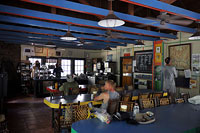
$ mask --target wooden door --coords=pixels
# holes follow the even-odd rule
[[[126,86],[124,85],[131,86],[132,84],[132,58],[124,58],[122,61],[122,86]]]

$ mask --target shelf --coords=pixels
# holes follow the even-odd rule
[[[147,79],[139,78],[135,78],[133,79],[144,80],[151,81],[153,80]]]

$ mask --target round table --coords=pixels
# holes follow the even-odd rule
[[[94,119],[83,120],[76,122],[72,124],[72,130],[73,132],[84,133],[127,133],[134,133],[132,132],[139,133],[177,133],[182,132],[193,129],[199,127],[200,127],[200,105],[194,105],[187,103],[183,103],[179,104],[172,104],[164,106],[157,107],[155,108],[142,110],[144,111],[142,112],[151,111],[155,114],[156,121],[153,123],[145,125],[134,125],[128,124],[124,121],[113,121],[109,124],[102,123],[101,121],[96,118]]]

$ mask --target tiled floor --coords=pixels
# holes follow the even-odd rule
[[[22,96],[24,97],[19,97],[8,101],[7,107],[7,111],[8,129],[9,129],[11,133],[53,133],[53,128],[51,128],[51,109],[43,103],[43,98],[33,98],[32,96],[26,97]]]

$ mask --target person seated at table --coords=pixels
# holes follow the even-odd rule
[[[105,82],[105,86],[104,87],[105,91],[103,92],[98,96],[94,98],[94,102],[95,101],[103,100],[103,102],[100,108],[98,109],[99,108],[95,108],[96,111],[100,111],[107,110],[108,106],[108,101],[111,100],[119,99],[120,97],[119,93],[115,91],[116,84],[115,83],[113,80],[109,80]]]
[[[76,82],[72,76],[73,75],[67,75],[67,79],[66,77],[67,82],[63,83],[63,84],[59,89],[59,91],[63,91],[64,93],[64,95],[75,95],[79,94],[79,86],[77,82]]]

